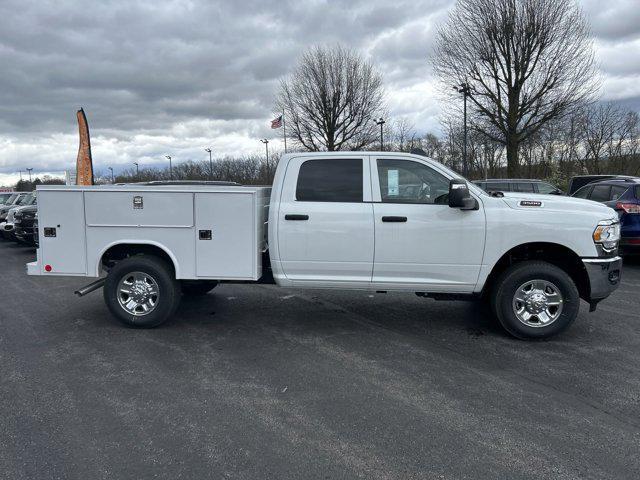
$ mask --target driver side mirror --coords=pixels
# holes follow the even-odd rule
[[[451,179],[449,186],[449,207],[454,208],[458,208],[462,210],[477,210],[479,207],[477,200],[471,196],[468,187],[467,182],[461,179]]]

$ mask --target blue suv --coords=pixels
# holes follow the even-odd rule
[[[590,183],[576,191],[572,196],[578,198],[584,198],[603,203],[615,209],[619,215],[621,226],[621,235],[620,248],[623,253],[630,254],[640,254],[640,178],[631,178],[630,177],[606,180]]]

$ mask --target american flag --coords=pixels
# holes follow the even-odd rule
[[[276,118],[271,121],[271,128],[273,129],[277,129],[282,127],[282,123],[283,117],[281,114],[280,116]]]

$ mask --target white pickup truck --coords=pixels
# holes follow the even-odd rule
[[[104,286],[104,300],[115,317],[131,327],[156,327],[172,315],[183,295],[205,294],[220,282],[262,282],[297,288],[328,288],[410,292],[437,299],[470,298],[485,300],[506,330],[518,338],[544,338],[566,329],[577,316],[581,297],[593,308],[619,285],[622,261],[617,252],[620,230],[615,211],[592,201],[564,197],[513,193],[486,193],[439,163],[422,156],[385,152],[288,153],[281,158],[272,187],[200,185],[38,186],[40,244],[36,261],[26,266],[30,275],[101,277],[77,292],[80,296]]]

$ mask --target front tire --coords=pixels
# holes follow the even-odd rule
[[[109,273],[106,279],[103,292],[105,302],[111,313],[121,322],[127,326],[141,328],[152,328],[160,325],[173,315],[179,304],[181,290],[170,266],[158,257],[140,255],[127,258],[117,263]]]
[[[578,315],[580,298],[575,283],[565,271],[554,265],[543,261],[527,261],[512,265],[501,275],[493,292],[492,305],[498,319],[507,332],[520,339],[541,339],[553,336],[567,329]]]

